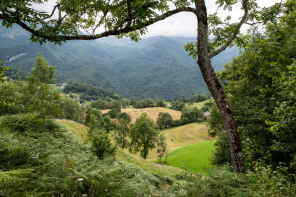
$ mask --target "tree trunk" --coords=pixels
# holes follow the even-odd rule
[[[245,173],[245,168],[243,158],[242,148],[236,125],[233,118],[232,113],[229,107],[226,96],[212,66],[208,53],[208,31],[207,16],[207,12],[204,0],[196,0],[196,5],[198,25],[198,60],[198,64],[201,71],[204,79],[208,87],[210,92],[214,99],[218,107],[223,121],[224,127],[226,131],[227,138],[229,145],[231,154],[232,164],[235,172]]]

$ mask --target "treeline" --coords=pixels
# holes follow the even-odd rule
[[[188,98],[184,95],[183,95],[178,99],[171,101],[173,100],[164,100],[158,99],[154,100],[150,98],[145,99],[141,100],[134,99],[130,101],[130,105],[131,105],[135,108],[139,108],[158,107],[167,107],[167,105],[170,109],[174,109],[180,111],[185,107],[185,103],[193,104],[193,103],[197,102],[201,102],[211,98],[212,97],[208,94],[204,94],[196,95],[198,94],[194,94],[189,98]]]
[[[7,80],[23,80],[21,81],[27,80],[27,78],[29,75],[29,73],[24,71],[16,70],[18,69],[9,68],[9,70],[5,72],[5,76],[7,77]]]
[[[166,104],[164,100],[154,100],[150,98],[146,98],[148,99],[141,100],[137,100],[135,99],[130,102],[131,105],[135,108],[141,108],[158,107],[166,107]]]
[[[64,88],[64,91],[66,94],[71,93],[76,93],[80,94],[80,98],[87,101],[96,100],[100,98],[105,99],[103,100],[121,99],[121,97],[115,94],[110,91],[100,88],[96,86],[91,85],[84,83],[73,82],[69,82]]]
[[[188,98],[184,95],[180,96],[181,97],[177,100],[181,101],[179,102],[188,103],[201,102],[211,98],[211,95],[209,94],[193,94],[192,96]]]
[[[192,123],[196,122],[200,122],[205,120],[205,117],[203,111],[196,108],[191,109],[187,108],[183,108],[181,114],[181,118],[178,120],[173,120],[172,116],[168,113],[159,113],[157,120],[157,123],[160,129],[164,129],[172,127],[176,127]]]

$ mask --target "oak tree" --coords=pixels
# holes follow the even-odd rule
[[[131,127],[130,136],[131,141],[131,145],[130,149],[134,152],[140,152],[141,156],[145,159],[147,158],[149,151],[155,148],[156,147],[156,143],[158,139],[159,132],[156,125],[152,119],[145,113],[141,115]]]

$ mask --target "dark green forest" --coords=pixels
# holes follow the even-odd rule
[[[105,90],[98,87],[87,84],[74,82],[70,82],[64,87],[64,91],[66,94],[71,93],[79,93],[80,95],[80,99],[91,101],[92,100],[94,101],[100,99],[110,100],[114,99],[115,100],[119,100],[120,98],[121,97],[115,94],[110,91]]]

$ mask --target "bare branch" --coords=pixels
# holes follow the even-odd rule
[[[50,15],[49,16],[42,19],[40,20],[45,20],[51,18],[53,15],[56,9],[56,8],[60,6],[58,3],[57,5],[55,5]]]

